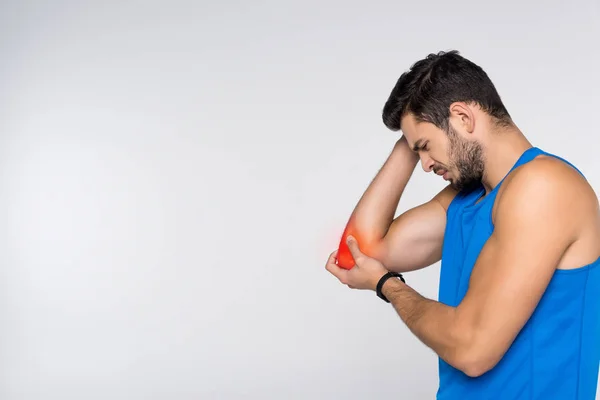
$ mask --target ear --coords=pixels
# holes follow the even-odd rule
[[[450,119],[453,123],[453,127],[468,134],[472,134],[475,130],[475,114],[472,109],[469,105],[463,102],[455,102],[450,105]]]

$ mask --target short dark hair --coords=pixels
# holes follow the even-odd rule
[[[499,124],[506,125],[511,123],[511,118],[490,78],[482,68],[460,55],[457,49],[453,51],[433,53],[413,64],[410,69],[400,76],[384,106],[382,115],[384,124],[391,130],[396,131],[401,130],[401,119],[408,113],[413,114],[418,121],[431,123],[447,132],[448,128],[449,110],[451,104],[458,101],[479,105],[483,110],[496,119]]]

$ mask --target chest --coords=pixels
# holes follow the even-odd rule
[[[473,206],[462,206],[449,210],[442,252],[440,279],[439,301],[450,306],[457,306],[461,301],[467,292],[470,278],[473,268],[483,247],[493,232],[493,226],[491,216],[493,203],[486,202],[482,204],[477,204]]]

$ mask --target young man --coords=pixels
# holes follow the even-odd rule
[[[357,205],[344,232],[353,261],[340,266],[337,249],[330,255],[325,268],[350,288],[375,290],[382,299],[389,301],[405,324],[421,341],[439,355],[439,380],[437,399],[562,399],[595,399],[600,357],[600,210],[596,194],[579,171],[566,161],[532,146],[512,120],[485,71],[454,51],[431,54],[401,75],[383,109],[383,121],[389,129],[404,133]],[[419,159],[426,172],[434,171],[450,184],[427,203],[394,217],[398,202]],[[427,300],[404,282],[401,273],[429,266],[441,259],[439,301]]]

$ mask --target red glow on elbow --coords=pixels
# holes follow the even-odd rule
[[[349,270],[356,264],[351,254],[346,241],[347,236],[348,235],[344,234],[340,242],[337,255],[337,263],[339,267]]]
[[[371,249],[366,244],[361,235],[353,231],[351,232],[349,228],[346,228],[343,233],[340,242],[338,249],[337,258],[337,265],[342,268],[349,270],[356,264],[349,249],[346,240],[349,235],[353,236],[356,240],[358,244],[359,248],[362,253],[369,254]]]

